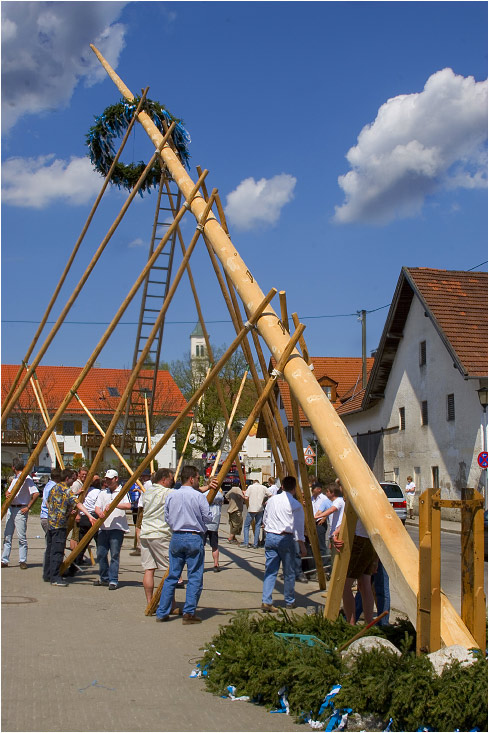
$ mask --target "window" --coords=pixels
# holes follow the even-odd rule
[[[63,426],[62,431],[57,431],[66,436],[73,436],[82,434],[82,424],[81,420],[63,420]]]
[[[281,394],[279,396],[279,407],[280,409],[284,409],[284,405],[283,400]]]
[[[422,401],[421,404],[421,422],[422,426],[427,426],[428,424],[428,402],[426,401]]]
[[[447,397],[447,421],[454,421],[455,419],[455,409],[454,394],[448,394]]]
[[[266,446],[265,450],[268,452],[272,451],[271,450],[271,444],[269,439],[267,437],[266,440]]]
[[[399,429],[401,430],[405,430],[405,407],[400,407],[399,410]]]
[[[119,391],[117,387],[110,387],[106,388],[108,389],[109,396],[114,397],[120,397],[120,395]]]
[[[294,427],[292,426],[287,426],[285,430],[288,443],[294,442],[295,438],[294,437]]]
[[[426,341],[421,341],[419,345],[419,365],[422,366],[426,365]]]
[[[433,466],[431,467],[432,475],[432,487],[436,489],[440,488],[439,487],[439,470],[438,466]]]

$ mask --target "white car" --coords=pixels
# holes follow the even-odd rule
[[[51,476],[51,468],[46,466],[35,466],[31,475],[34,482],[38,487],[42,487],[50,480]]]
[[[395,509],[396,513],[401,520],[404,525],[407,518],[407,503],[402,489],[396,482],[379,482],[393,508]]]

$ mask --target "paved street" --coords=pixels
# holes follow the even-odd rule
[[[226,539],[227,519],[224,511],[220,534],[222,572],[213,574],[210,549],[206,549],[206,569],[199,613],[205,621],[199,626],[183,626],[178,617],[165,624],[156,624],[155,619],[144,616],[145,600],[141,583],[142,573],[138,557],[131,557],[132,540],[126,537],[121,558],[120,589],[114,592],[91,585],[97,574],[93,567],[76,576],[67,588],[52,587],[42,582],[41,569],[44,541],[38,517],[31,516],[28,525],[29,547],[28,570],[19,570],[17,544],[15,539],[10,567],[2,570],[2,730],[10,731],[305,731],[283,715],[271,715],[265,710],[247,703],[227,701],[207,693],[201,680],[188,678],[199,652],[236,609],[245,608],[259,609],[265,552],[228,545]],[[297,602],[304,607],[325,603],[317,584],[297,585]],[[277,591],[274,597],[281,606],[284,600]],[[401,610],[394,591],[393,608]],[[177,601],[183,600],[183,591],[177,591]]]

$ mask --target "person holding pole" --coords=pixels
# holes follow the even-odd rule
[[[109,590],[116,590],[118,586],[119,558],[124,536],[129,530],[125,511],[131,509],[131,503],[128,493],[124,498],[110,514],[106,517],[106,510],[122,487],[119,482],[118,471],[109,468],[105,475],[106,488],[100,492],[95,504],[95,512],[99,518],[105,518],[103,525],[99,528],[97,546],[97,558],[99,565],[99,580],[95,581],[93,585],[102,586],[108,586]],[[111,557],[109,566],[108,558],[109,550]]]
[[[1,567],[3,568],[8,566],[11,551],[14,528],[18,536],[19,550],[19,567],[22,569],[27,569],[27,558],[28,546],[26,534],[27,532],[27,523],[29,511],[39,496],[39,492],[32,478],[27,475],[20,489],[14,498],[15,503],[11,503],[7,513],[6,524],[4,534],[4,542],[1,560]],[[6,493],[6,498],[8,498],[17,481],[18,478],[24,469],[24,462],[19,458],[15,458],[12,462],[12,468],[15,476],[12,480]]]
[[[43,570],[43,580],[55,586],[67,587],[68,583],[60,576],[60,568],[64,557],[68,520],[75,508],[86,516],[92,526],[95,522],[95,518],[91,516],[86,508],[76,498],[71,492],[71,487],[76,478],[76,472],[71,469],[66,469],[61,472],[61,482],[52,488],[47,499],[48,513],[48,528]]]
[[[169,572],[163,586],[159,605],[156,612],[156,621],[161,622],[168,621],[171,612],[175,588],[185,565],[187,565],[187,583],[185,603],[183,609],[183,624],[196,624],[202,621],[195,613],[203,587],[204,557],[204,538],[208,525],[212,523],[214,518],[208,502],[199,489],[199,473],[196,467],[189,465],[183,467],[181,475],[182,487],[168,496],[165,505],[165,519],[172,532],[169,559]],[[208,488],[216,488],[218,484],[215,478],[210,481]]]

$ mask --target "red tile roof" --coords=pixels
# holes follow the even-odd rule
[[[474,377],[487,376],[488,352],[487,348],[488,334],[488,303],[487,288],[487,272],[450,271],[425,268],[405,268],[416,288],[439,326],[440,330],[453,349],[466,374]]]
[[[313,374],[322,386],[331,382],[336,386],[336,399],[332,404],[339,411],[345,401],[348,406],[350,400],[357,399],[358,394],[363,395],[362,384],[362,357],[309,357],[314,367]],[[288,422],[292,425],[293,421],[290,397],[290,392],[288,384],[285,380],[277,380]],[[299,406],[300,421],[302,426],[309,426],[309,421]],[[370,356],[367,360],[367,381],[374,361]],[[272,360],[273,366],[275,366],[274,360]]]
[[[119,397],[109,395],[109,388],[115,388],[121,397],[131,374],[130,370],[92,368],[77,391],[78,396],[93,415],[113,414],[119,402]],[[38,366],[36,372],[50,415],[56,411],[82,370],[82,367],[60,366]],[[168,371],[159,370],[155,395],[154,414],[176,416],[186,404],[184,397]],[[3,397],[7,393],[19,369],[19,365],[2,365],[1,383]],[[25,409],[37,411],[35,398],[29,384],[21,395],[20,403]],[[85,414],[77,400],[73,398],[66,409],[67,414]],[[148,382],[137,379],[135,388],[147,388]],[[152,371],[141,371],[142,375],[152,376]]]

